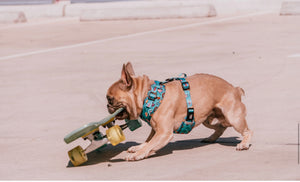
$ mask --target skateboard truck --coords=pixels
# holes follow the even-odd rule
[[[133,131],[142,126],[142,122],[139,120],[129,120],[125,119],[125,124],[121,125],[114,125],[115,117],[117,115],[125,109],[120,108],[112,114],[98,122],[93,122],[83,126],[73,131],[67,135],[63,140],[68,144],[81,137],[85,140],[89,140],[90,144],[84,149],[80,146],[78,146],[69,151],[68,153],[70,160],[75,167],[82,164],[88,160],[87,153],[91,152],[95,150],[103,147],[109,142],[114,146],[120,143],[126,139],[123,132],[124,129],[129,128],[130,131]],[[109,128],[106,131],[106,135],[102,134],[99,129],[100,126],[107,127]]]

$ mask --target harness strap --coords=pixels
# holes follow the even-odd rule
[[[192,101],[190,93],[190,86],[188,82],[185,78],[186,78],[186,74],[183,74],[183,77],[172,78],[168,79],[164,82],[155,81],[155,83],[151,85],[151,89],[148,92],[147,96],[144,101],[142,113],[141,113],[140,117],[144,120],[150,125],[150,121],[153,114],[158,108],[160,105],[162,101],[165,94],[166,89],[164,84],[172,81],[177,80],[181,82],[182,88],[184,92],[186,97],[187,109],[187,116],[185,117],[185,121],[182,122],[180,126],[174,133],[182,134],[186,134],[190,132],[193,128],[195,126],[194,115],[194,109],[192,105]]]
[[[144,101],[142,112],[140,116],[141,118],[147,122],[147,124],[151,126],[150,123],[151,118],[154,112],[157,110],[161,103],[164,97],[165,93],[165,85],[161,84],[163,83],[155,80],[155,83],[151,85],[151,87],[147,94],[147,96]]]
[[[190,132],[195,125],[194,116],[194,109],[192,105],[192,101],[190,93],[190,87],[189,83],[188,83],[185,78],[186,76],[185,74],[184,77],[179,78],[175,78],[175,80],[179,80],[181,82],[184,93],[185,93],[187,106],[187,116],[185,117],[185,121],[182,122],[180,126],[174,133],[182,134],[186,134]]]

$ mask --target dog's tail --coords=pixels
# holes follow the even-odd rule
[[[245,91],[240,87],[236,87],[236,89],[238,92],[240,96],[245,96]]]

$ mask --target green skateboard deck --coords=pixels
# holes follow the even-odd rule
[[[64,137],[64,141],[68,144],[81,137],[85,140],[89,140],[91,144],[84,149],[80,146],[78,146],[69,151],[68,153],[70,160],[75,167],[84,163],[88,160],[87,153],[91,152],[100,148],[104,146],[109,142],[114,146],[120,143],[125,140],[125,136],[123,132],[124,129],[128,128],[133,131],[142,126],[142,122],[139,120],[131,120],[125,119],[125,124],[121,125],[116,125],[110,122],[114,121],[116,116],[124,110],[124,108],[120,108],[105,118],[98,122],[92,122],[81,127],[73,131]],[[102,134],[99,129],[100,126],[107,126],[106,135]]]
[[[123,108],[120,108],[112,114],[110,115],[98,122],[92,122],[81,127],[73,131],[67,135],[65,136],[64,141],[68,144],[81,137],[99,128],[99,126],[108,124],[110,122],[114,120],[115,116],[116,116],[121,112],[123,111]]]

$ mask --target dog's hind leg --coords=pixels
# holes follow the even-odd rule
[[[202,140],[201,142],[206,143],[213,143],[223,134],[227,127],[225,127],[220,124],[220,125],[214,127],[215,132],[210,136],[209,137]],[[203,124],[205,125],[204,122]]]
[[[223,114],[221,118],[220,114],[216,113],[214,108],[213,112],[214,111],[203,123],[204,125],[205,126],[211,129],[214,129],[215,131],[211,136],[202,140],[201,142],[206,143],[212,143],[214,142],[223,134],[227,127],[222,125],[223,120],[225,119]],[[218,123],[214,124],[215,120]]]
[[[241,102],[240,95],[234,94],[230,95],[227,95],[226,99],[224,99],[222,103],[219,104],[219,107],[224,115],[229,124],[234,127],[234,129],[238,132],[243,136],[243,140],[237,145],[236,150],[245,150],[249,149],[250,145],[250,141],[253,134],[253,133],[248,127],[246,120],[246,110],[245,105]]]
[[[221,125],[218,126],[218,127],[214,129],[215,131],[214,133],[207,138],[204,139],[200,142],[207,143],[213,143],[223,134],[226,129],[227,128]]]

